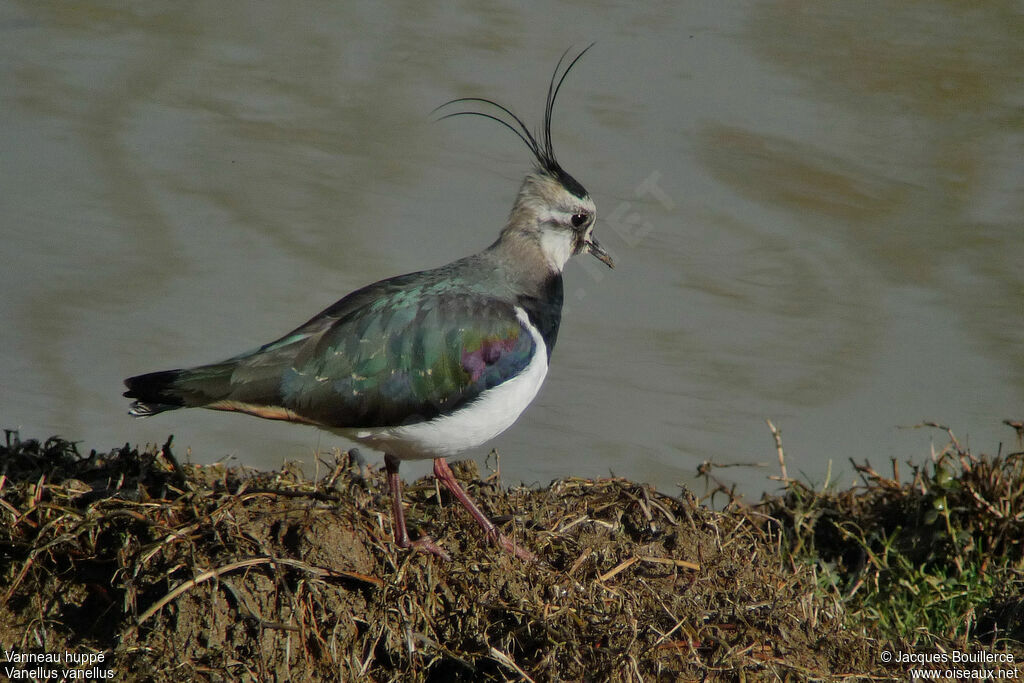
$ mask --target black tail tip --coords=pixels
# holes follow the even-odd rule
[[[174,382],[181,377],[182,370],[170,370],[136,376],[125,379],[124,383],[128,390],[122,394],[127,398],[136,399],[130,406],[129,414],[136,417],[147,417],[162,412],[184,406],[184,402],[173,386]]]

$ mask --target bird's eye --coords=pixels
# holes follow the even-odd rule
[[[584,213],[579,213],[571,216],[571,222],[573,226],[577,228],[583,225],[588,219],[588,215]]]

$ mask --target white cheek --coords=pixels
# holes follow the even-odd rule
[[[562,271],[566,263],[572,255],[573,245],[573,235],[567,231],[557,230],[542,230],[540,236],[540,243],[543,254],[553,268],[558,271]]]

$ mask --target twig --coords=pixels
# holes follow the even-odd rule
[[[330,494],[315,490],[297,490],[265,488],[255,488],[246,490],[244,496],[239,491],[242,501],[251,497],[262,495],[276,496],[292,498],[308,498],[319,501],[336,503],[340,501],[341,497],[336,495]]]
[[[500,663],[510,668],[520,675],[524,680],[530,683],[536,683],[523,669],[519,667],[512,658],[498,650],[494,647],[490,645],[490,656]]]
[[[574,562],[566,573],[567,575],[571,576],[593,552],[592,548],[588,547]]]
[[[133,631],[164,607],[185,592],[201,583],[238,569],[265,564],[284,564],[316,575],[322,578],[343,578],[352,579],[378,586],[383,585],[383,581],[375,577],[353,572],[334,570],[312,566],[302,562],[285,558],[263,557],[254,557],[234,562],[205,572],[181,583],[143,613],[129,632]]]
[[[644,562],[670,565],[695,571],[699,571],[701,568],[699,564],[680,559],[649,556],[637,556],[637,559]]]
[[[634,556],[624,561],[612,569],[598,577],[599,581],[603,582],[612,578],[637,562],[638,558]]]
[[[187,477],[183,468],[177,459],[172,453],[171,446],[174,436],[170,434],[161,449],[161,454],[165,459],[171,463],[174,471],[174,478],[175,482],[179,487],[184,488],[187,486]]]
[[[787,482],[790,481],[787,471],[781,437],[781,433],[775,426],[770,419],[766,419],[765,421],[771,432],[775,443],[781,474],[782,480]]]

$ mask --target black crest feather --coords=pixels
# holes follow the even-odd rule
[[[494,109],[493,113],[471,109],[467,109],[448,113],[442,116],[438,120],[465,115],[478,116],[495,121],[509,129],[521,139],[531,151],[535,159],[538,171],[557,180],[571,193],[581,199],[589,195],[580,183],[561,167],[556,158],[552,144],[551,127],[554,105],[559,91],[567,75],[579,60],[595,43],[592,43],[581,51],[562,69],[564,63],[572,48],[567,49],[562,55],[557,64],[548,87],[542,132],[538,135],[534,135],[519,117],[508,108],[492,100],[478,97],[468,97],[453,99],[437,107],[433,114],[453,104],[482,104]]]

